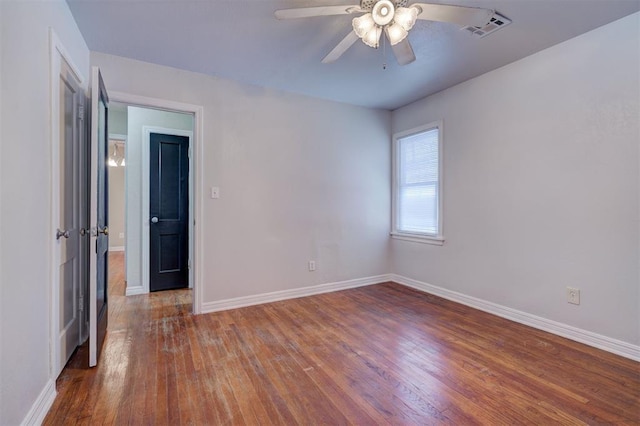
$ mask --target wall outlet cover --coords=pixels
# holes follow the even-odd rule
[[[571,287],[567,287],[567,302],[571,304],[579,305],[580,303],[580,289]]]

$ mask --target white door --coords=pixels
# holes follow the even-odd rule
[[[83,106],[84,98],[74,74],[66,62],[62,59],[60,69],[59,94],[60,110],[59,125],[60,136],[59,155],[59,223],[56,232],[56,238],[58,247],[59,299],[60,304],[58,325],[59,325],[58,335],[60,354],[56,371],[60,372],[80,342],[80,317],[82,306],[79,300],[80,296],[81,269],[80,260],[80,206],[79,202],[80,186],[80,149],[82,125],[80,110]]]
[[[107,125],[108,115],[108,96],[98,67],[93,67],[92,71],[91,112],[91,170],[90,174],[91,196],[91,223],[90,272],[89,297],[89,366],[96,366],[106,336],[108,313],[107,265],[108,241],[108,205],[107,169],[108,131]]]

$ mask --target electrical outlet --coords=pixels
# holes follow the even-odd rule
[[[119,239],[124,239],[124,233],[122,232],[120,233],[119,234]]]
[[[308,263],[308,267],[309,271],[315,271],[316,269],[316,262],[314,260],[310,260]]]
[[[580,304],[580,289],[577,288],[567,287],[567,299],[568,303],[578,305]]]
[[[210,192],[211,190],[211,194],[210,195],[212,199],[216,199],[220,198],[220,188],[218,187],[211,187]]]

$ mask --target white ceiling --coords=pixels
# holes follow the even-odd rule
[[[640,10],[640,0],[439,0],[431,2],[494,9],[514,22],[483,39],[477,39],[452,24],[418,21],[409,36],[417,58],[411,65],[399,66],[388,47],[384,57],[382,49],[375,50],[358,41],[335,63],[322,65],[321,60],[351,29],[351,16],[330,16],[281,21],[275,19],[273,13],[276,9],[324,5],[358,4],[357,0],[161,0],[154,1],[66,0],[91,51],[107,53],[264,86],[352,104],[392,110]]]

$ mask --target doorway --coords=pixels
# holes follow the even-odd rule
[[[193,150],[195,113],[147,107],[124,100],[116,93],[112,98],[112,112],[109,125],[113,142],[109,152],[110,174],[114,179],[110,184],[110,208],[112,236],[112,257],[124,256],[125,292],[127,296],[143,294],[158,290],[186,287],[194,288],[195,275],[191,267],[194,263],[195,243],[193,236],[194,210],[194,168],[190,154]],[[172,220],[157,215],[161,212],[151,210],[150,203],[157,202],[151,195],[152,134],[166,135],[170,140],[162,149],[165,155],[176,149],[175,141],[180,141],[178,154],[182,159],[177,170],[181,172],[176,182],[166,181],[172,171],[165,168],[172,165],[165,157],[163,175],[168,191],[183,182],[177,194],[169,194],[165,199],[165,210],[177,205],[175,195],[179,195],[182,206],[179,224],[182,233],[169,232],[166,228]],[[152,217],[158,217],[157,225],[151,221]],[[154,230],[162,231],[162,236],[154,234]],[[164,215],[173,213],[164,211]],[[197,310],[194,302],[193,311]]]
[[[87,280],[89,272],[88,265],[88,254],[89,242],[85,232],[89,221],[88,213],[89,193],[87,182],[89,170],[88,165],[89,152],[86,142],[86,102],[85,93],[87,82],[71,59],[66,50],[54,32],[50,30],[50,69],[51,177],[50,230],[51,252],[50,275],[51,279],[49,340],[50,344],[50,377],[56,378],[76,348],[88,335],[88,291]]]
[[[130,94],[121,92],[110,91],[111,105],[126,105],[128,113],[132,108],[140,108],[162,112],[180,113],[189,117],[192,129],[189,151],[189,197],[190,201],[189,218],[189,281],[191,289],[191,311],[195,314],[202,313],[202,239],[204,234],[202,229],[203,223],[200,219],[203,215],[202,197],[203,163],[202,153],[203,139],[203,122],[204,110],[202,106]],[[135,158],[139,160],[142,155],[139,150],[133,150],[132,135],[127,129],[128,137],[125,147],[125,179],[127,183],[127,199],[131,199],[129,192],[131,178],[141,180],[139,176],[133,176],[133,167],[128,167]],[[132,215],[131,206],[127,203],[126,209],[127,215],[124,250],[136,253],[141,257],[141,238],[134,239],[130,227],[131,223],[130,219]],[[130,272],[132,259],[141,263],[141,259],[130,257],[126,263],[127,279],[125,295],[143,294],[145,290],[140,280],[131,283],[130,279],[135,275]],[[132,217],[142,226],[143,214]],[[145,224],[149,224],[147,215],[144,219]],[[137,242],[137,252],[133,245]],[[165,126],[174,126],[165,122]],[[139,198],[141,192],[136,192]],[[130,122],[126,123],[128,129]],[[112,127],[112,131],[118,131]]]
[[[83,126],[82,113],[84,106],[84,95],[80,87],[80,82],[68,63],[63,58],[60,64],[59,87],[59,123],[58,168],[57,173],[59,214],[55,233],[58,274],[58,297],[60,310],[58,321],[59,357],[56,369],[60,372],[80,342],[82,326],[83,302],[83,289],[80,284],[83,270],[81,223],[83,218],[81,212],[87,210],[80,207],[82,203],[87,203],[83,193],[81,150],[82,146]]]

